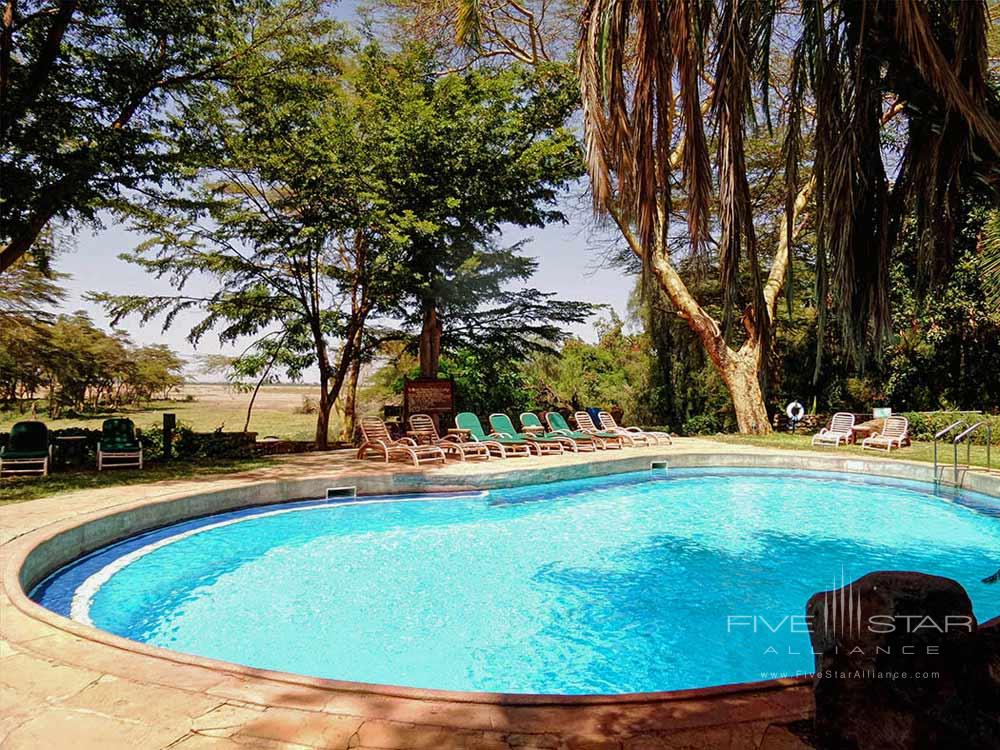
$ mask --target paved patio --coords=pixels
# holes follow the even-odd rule
[[[902,463],[886,468],[886,463],[723,445],[704,440],[682,439],[669,448],[460,464],[417,470],[405,465],[355,461],[350,452],[280,457],[268,468],[195,481],[173,481],[85,491],[0,508],[0,747],[7,748],[322,748],[467,748],[547,750],[690,748],[757,748],[775,750],[808,747],[797,734],[811,716],[811,690],[805,682],[792,680],[754,686],[648,695],[629,699],[535,697],[451,693],[319,680],[220,663],[145,646],[81,626],[32,604],[21,591],[23,571],[72,553],[59,533],[98,518],[90,533],[70,535],[82,551],[125,531],[121,519],[149,527],[192,510],[322,495],[322,487],[351,483],[372,491],[502,485],[556,479],[571,472],[605,473],[604,462],[617,461],[620,469],[647,467],[652,459],[663,458],[678,466],[706,464],[816,466],[923,478],[929,467]],[[32,552],[40,543],[49,544],[46,553]]]

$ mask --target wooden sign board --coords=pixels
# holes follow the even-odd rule
[[[420,413],[435,414],[449,413],[454,411],[454,381],[447,379],[417,379],[404,382],[404,410],[407,416]]]

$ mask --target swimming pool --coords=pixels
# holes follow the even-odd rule
[[[1000,501],[981,495],[937,496],[930,485],[834,473],[723,469],[671,469],[445,497],[374,498],[352,503],[298,502],[223,514],[174,525],[104,548],[54,573],[32,591],[33,598],[54,611],[136,641],[251,666],[337,679],[453,690],[573,694],[659,691],[758,680],[812,669],[808,635],[788,626],[787,618],[802,615],[807,597],[878,569],[916,570],[954,578],[966,586],[980,620],[1000,614],[1000,586],[980,583],[1000,565]],[[755,632],[746,622],[768,622]]]

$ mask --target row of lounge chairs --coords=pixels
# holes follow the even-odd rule
[[[900,416],[889,416],[885,421],[881,430],[873,433],[862,440],[862,449],[879,449],[891,452],[893,447],[902,448],[908,434],[908,421],[906,417]],[[851,413],[839,412],[832,417],[829,427],[824,427],[812,437],[812,446],[827,445],[838,447],[842,444],[847,445],[855,442],[855,416]]]
[[[19,422],[12,426],[8,445],[0,449],[0,476],[36,474],[44,476],[49,473],[52,463],[52,445],[47,427],[44,422],[32,420]],[[97,470],[115,467],[143,467],[143,451],[133,421],[126,418],[114,418],[103,421],[100,439],[96,446]]]
[[[361,420],[362,443],[357,452],[359,460],[373,455],[388,462],[394,459],[406,460],[418,466],[425,463],[444,463],[449,457],[462,461],[472,459],[511,458],[521,456],[560,454],[620,449],[631,446],[670,445],[672,440],[667,433],[644,431],[636,427],[620,427],[609,412],[599,412],[599,428],[587,411],[575,413],[576,429],[571,429],[564,416],[556,412],[546,412],[545,425],[537,414],[528,411],[520,415],[521,428],[517,430],[508,414],[496,413],[489,417],[490,433],[485,430],[478,416],[470,412],[459,413],[455,418],[455,427],[440,435],[433,418],[426,414],[415,414],[408,417],[409,429],[404,437],[392,438],[384,421],[376,417],[366,417]]]

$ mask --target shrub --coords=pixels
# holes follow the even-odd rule
[[[701,414],[690,417],[684,422],[683,431],[685,435],[692,435],[715,434],[721,430],[720,420],[714,414]]]
[[[256,433],[232,432],[224,432],[220,429],[210,433],[198,433],[186,427],[178,428],[175,446],[176,457],[186,459],[219,458],[233,459],[248,458],[255,456]]]
[[[992,443],[996,445],[1000,444],[1000,415],[988,415],[980,413],[955,411],[940,411],[936,412],[904,412],[900,414],[909,420],[909,431],[911,440],[932,441],[937,432],[957,421],[962,420],[970,425],[983,421],[987,422],[992,428]],[[985,425],[971,437],[972,443],[985,445],[987,433]],[[950,434],[949,440],[958,434],[957,430]]]
[[[236,459],[253,457],[256,453],[256,433],[224,432],[220,429],[210,433],[196,432],[186,425],[177,424],[172,437],[173,459]],[[163,459],[163,430],[160,425],[142,431],[141,439],[146,459],[152,461]]]

